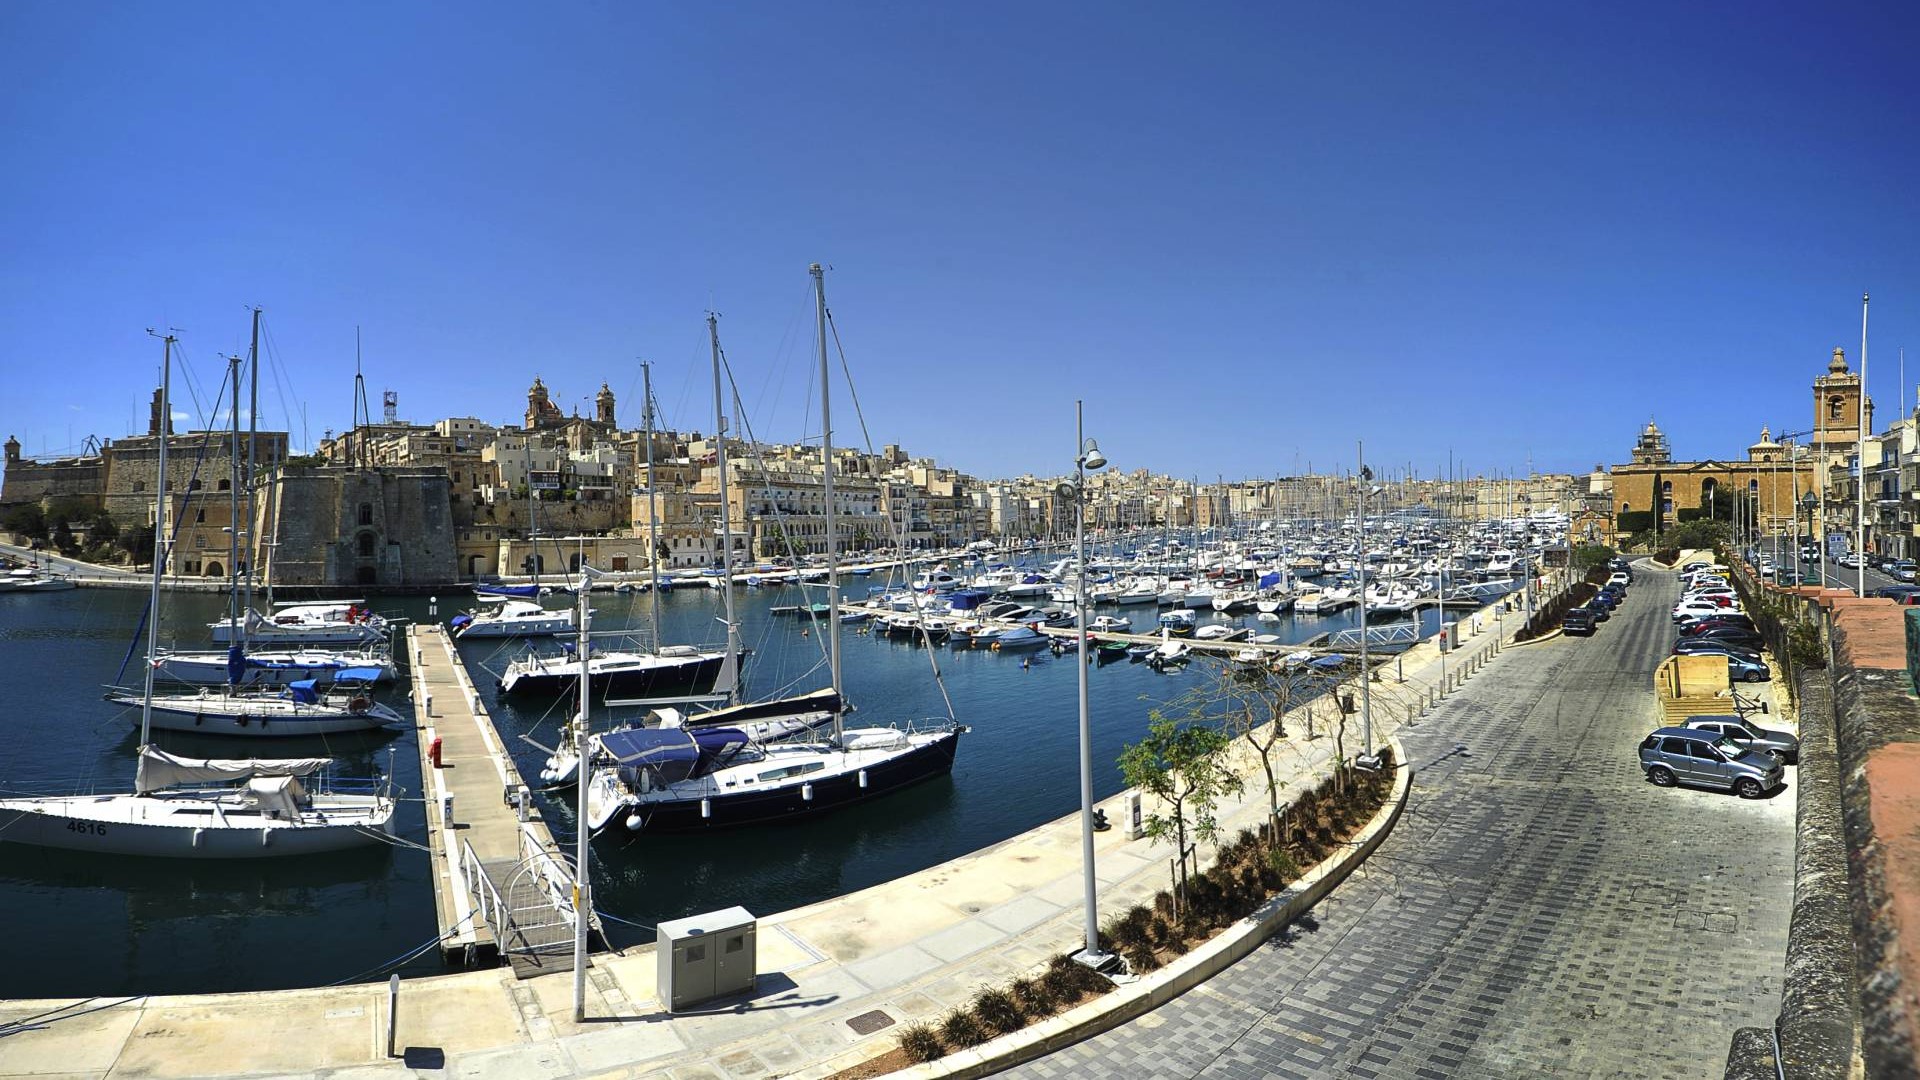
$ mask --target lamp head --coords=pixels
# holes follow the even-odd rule
[[[1055,491],[1057,496],[1063,499],[1077,499],[1079,492],[1077,485],[1070,481],[1063,481],[1056,485]]]
[[[1095,440],[1087,439],[1085,446],[1085,450],[1081,458],[1081,464],[1087,469],[1096,471],[1104,467],[1109,463],[1099,449]]]

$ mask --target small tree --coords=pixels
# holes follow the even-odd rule
[[[1243,781],[1229,768],[1224,755],[1231,741],[1224,732],[1195,715],[1179,721],[1155,709],[1150,715],[1150,727],[1142,742],[1125,746],[1118,762],[1126,783],[1158,798],[1157,809],[1144,820],[1145,832],[1150,838],[1175,840],[1179,867],[1177,883],[1183,894],[1187,883],[1186,863],[1190,836],[1201,842],[1213,842],[1219,829],[1214,813],[1220,799],[1243,789]]]
[[[1217,692],[1224,702],[1223,725],[1229,734],[1247,745],[1253,752],[1262,770],[1269,803],[1269,822],[1275,836],[1279,836],[1281,787],[1274,755],[1288,739],[1283,720],[1294,699],[1296,681],[1294,676],[1274,672],[1263,664],[1256,669],[1235,671],[1223,669]]]
[[[1576,547],[1572,555],[1573,566],[1582,573],[1606,564],[1616,555],[1616,551],[1607,545],[1593,544],[1584,544]]]
[[[106,548],[112,546],[118,538],[119,530],[116,524],[108,514],[101,512],[95,516],[88,526],[86,537],[88,545],[93,548]]]

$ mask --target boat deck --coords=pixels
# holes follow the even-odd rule
[[[504,950],[522,975],[537,973],[543,961],[571,948],[572,928],[556,907],[570,884],[569,867],[537,805],[530,798],[523,816],[511,797],[525,784],[443,626],[413,624],[407,630],[415,700],[422,712],[422,732],[418,741],[441,951],[450,963],[492,963]],[[440,767],[430,760],[435,737],[440,741]],[[598,941],[597,922],[589,927]]]

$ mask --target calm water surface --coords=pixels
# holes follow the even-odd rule
[[[1073,656],[933,648],[848,632],[843,663],[846,690],[864,723],[946,716],[934,661],[959,719],[970,725],[952,776],[811,822],[698,836],[647,836],[595,844],[596,899],[617,945],[648,941],[656,921],[737,904],[763,915],[855,890],[974,851],[1078,808],[1076,697]],[[0,905],[12,930],[0,955],[0,997],[48,997],[280,988],[384,977],[395,959],[427,943],[436,933],[426,855],[406,848],[384,848],[300,859],[223,863],[89,856],[0,843]],[[40,595],[0,595],[0,698],[9,706],[0,733],[0,787],[12,791],[130,790],[139,716],[101,701],[99,688],[115,679],[145,604],[145,591],[85,589]],[[252,742],[162,733],[155,740],[168,749],[204,756],[333,754],[348,775],[387,774],[408,793],[396,831],[416,843],[426,840],[414,735]],[[1101,798],[1120,790],[1117,754],[1144,731],[1150,709],[1200,682],[1201,668],[1162,674],[1123,661],[1090,669],[1095,787]],[[743,640],[753,651],[746,687],[754,697],[815,688],[827,682],[819,642],[804,618],[769,615],[769,606],[801,602],[798,588],[738,590]],[[495,720],[525,775],[536,775],[545,753],[519,735],[551,745],[569,703],[494,700]],[[688,587],[658,598],[664,634],[669,642],[718,642],[722,607],[719,591]],[[203,593],[168,596],[162,637],[188,647],[205,644],[205,623],[224,613],[224,598]],[[653,598],[643,594],[595,594],[595,630],[645,626]],[[484,695],[494,696],[493,679],[528,643],[475,642],[460,649]],[[1353,624],[1349,613],[1257,623],[1251,615],[1232,619],[1294,641]],[[372,598],[376,610],[443,622],[462,608],[451,593],[431,611],[426,597]],[[571,843],[572,812],[564,797],[544,807],[556,833]],[[382,695],[405,715],[411,707],[403,680]],[[440,971],[433,952],[401,969],[408,975]],[[1121,608],[1143,631],[1153,625],[1152,607]],[[847,593],[864,595],[865,579],[848,579]],[[137,660],[119,677],[131,684],[140,674]],[[616,718],[597,708],[597,726]]]

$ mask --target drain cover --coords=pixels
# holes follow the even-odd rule
[[[892,1025],[897,1021],[882,1010],[874,1010],[854,1016],[845,1022],[857,1034],[863,1036],[870,1035]]]

